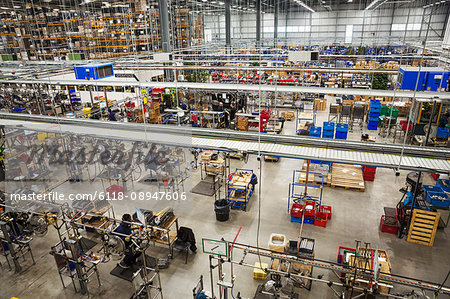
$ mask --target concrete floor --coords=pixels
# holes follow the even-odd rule
[[[438,230],[433,248],[408,242],[393,235],[380,232],[379,223],[384,207],[395,207],[401,196],[398,190],[404,183],[407,172],[402,172],[400,177],[396,178],[392,170],[378,169],[374,182],[366,182],[366,192],[360,192],[324,187],[323,204],[333,206],[333,217],[325,228],[304,224],[303,236],[315,239],[315,255],[318,259],[336,261],[338,245],[353,247],[356,240],[370,242],[372,247],[386,250],[390,257],[393,273],[441,283],[449,270],[450,250],[450,239],[445,230]],[[226,222],[216,222],[213,206],[214,198],[193,194],[190,206],[175,211],[181,225],[191,227],[196,235],[198,250],[197,254],[190,254],[188,264],[184,264],[184,255],[177,252],[168,269],[161,270],[162,285],[164,298],[192,298],[191,291],[202,274],[205,279],[205,288],[210,291],[208,255],[201,253],[201,238],[207,238],[232,240],[241,226],[242,230],[237,241],[241,243],[256,245],[258,206],[260,201],[261,209],[260,247],[267,247],[271,233],[282,233],[289,239],[297,239],[300,225],[290,222],[287,203],[288,189],[293,170],[302,168],[303,160],[282,159],[277,163],[263,162],[262,177],[259,177],[258,161],[252,156],[247,163],[232,159],[231,169],[240,168],[252,169],[258,174],[259,184],[251,199],[247,212],[232,210],[230,220]],[[43,238],[35,237],[31,244],[36,262],[33,266],[29,258],[22,263],[24,269],[22,273],[16,274],[8,270],[1,256],[0,298],[78,298],[71,285],[64,289],[58,276],[54,259],[49,253],[50,249],[58,240],[55,229],[51,228],[47,236]],[[129,298],[133,290],[130,283],[108,274],[118,261],[98,265],[102,286],[98,287],[96,279],[92,279],[88,286],[93,298]],[[253,279],[252,269],[237,266],[234,271],[237,278],[234,289],[235,296],[239,291],[244,298],[253,298],[256,288],[261,282]],[[311,291],[300,290],[300,298],[333,298],[333,293],[326,285],[314,282]],[[117,219],[123,212],[134,213],[134,205],[120,204],[115,206]],[[159,245],[150,247],[146,254],[154,256],[164,256],[168,251]],[[333,273],[315,268],[314,275],[324,274],[324,279],[337,280]],[[69,185],[67,183],[59,188],[74,191],[85,190],[85,186]],[[192,175],[190,184],[195,185],[200,179],[199,171],[195,171]],[[287,122],[286,133],[291,133],[295,130],[294,122]],[[249,255],[245,261],[251,264],[257,261],[257,257]],[[425,183],[432,183],[431,175],[425,174]],[[395,287],[394,293],[401,292],[405,288]],[[229,276],[229,268],[226,266],[224,272]],[[145,188],[136,184],[136,190]],[[96,238],[92,234],[88,234],[88,238]],[[257,196],[261,186],[261,197]],[[263,258],[262,262],[269,262]]]

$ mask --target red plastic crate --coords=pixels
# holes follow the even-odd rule
[[[290,214],[292,217],[301,218],[302,216],[303,210],[303,206],[300,204],[298,204],[294,203],[291,208]]]
[[[364,173],[370,173],[375,174],[376,172],[376,167],[363,166],[365,167],[363,169]]]
[[[121,186],[114,184],[107,188],[106,189],[107,194],[108,192],[108,197],[111,199],[115,199],[120,195],[118,194],[123,194],[124,190],[125,189]]]
[[[380,221],[380,227],[381,231],[386,233],[397,234],[398,230],[398,222],[396,225],[392,225],[386,224],[385,225],[384,220],[387,218],[395,219],[396,220],[394,217],[386,216],[387,215],[382,215]]]
[[[364,181],[374,181],[375,177],[374,175],[368,175],[364,174],[363,177]]]
[[[319,218],[316,217],[314,221],[314,225],[324,227],[326,227],[327,221],[326,217],[325,219]],[[316,214],[317,216],[317,213]]]
[[[315,216],[315,201],[309,200],[307,200],[305,206],[304,211],[305,209],[305,217],[314,218]],[[312,208],[308,208],[311,207],[312,205]]]
[[[326,213],[327,215],[327,219],[330,220],[332,216],[332,207],[330,206],[325,205],[321,205],[320,212]]]

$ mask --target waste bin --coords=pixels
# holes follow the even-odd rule
[[[216,200],[214,204],[216,216],[216,219],[219,221],[226,221],[229,219],[230,209],[230,204],[229,200],[225,199],[219,199],[221,200]]]

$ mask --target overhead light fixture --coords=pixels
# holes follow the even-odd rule
[[[315,12],[314,10],[304,3],[302,1],[298,0],[294,0],[294,2],[306,9],[313,13]]]
[[[365,9],[365,10],[369,10],[371,8],[376,4],[382,0],[375,0],[371,2]]]
[[[352,3],[354,1],[352,0],[348,0],[348,3]]]
[[[426,5],[427,6],[423,6],[423,10],[424,9],[431,7],[435,5],[439,5],[447,2],[450,1],[450,0],[441,0],[443,1],[438,1],[434,3]]]

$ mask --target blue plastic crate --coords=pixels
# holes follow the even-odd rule
[[[447,128],[443,128],[439,127],[437,128],[436,137],[447,138],[449,137],[449,129]]]
[[[450,180],[448,179],[446,180],[442,179],[438,179],[437,182],[437,186],[439,186],[443,191],[450,192]]]
[[[370,130],[378,130],[378,126],[376,125],[368,125],[367,129]]]
[[[381,111],[382,110],[378,107],[372,107],[369,109],[369,113],[378,113],[378,115]]]
[[[301,223],[302,221],[301,222],[302,218],[300,217],[295,217],[291,216],[291,222]]]
[[[371,122],[377,122],[378,124],[379,117],[377,116],[369,116],[368,121]]]
[[[337,123],[336,126],[336,132],[348,132],[348,124],[341,123]]]
[[[309,218],[305,217],[304,219],[304,223],[310,224],[314,224],[314,218]]]
[[[310,128],[310,136],[315,137],[320,137],[321,135],[321,127],[316,127],[314,126]]]
[[[335,123],[333,122],[323,122],[323,126],[325,130],[325,127],[329,127],[333,128],[334,131]]]
[[[333,135],[323,135],[322,138],[327,139],[333,139]]]
[[[438,192],[430,191],[426,193],[426,200],[431,206],[436,207],[445,208],[449,208],[450,206],[450,199],[448,195],[444,192]],[[436,199],[435,197],[439,197],[441,199]]]
[[[371,117],[379,117],[380,116],[380,112],[371,112],[370,110],[369,115]]]
[[[348,133],[346,132],[336,132],[335,137],[337,139],[343,139],[343,140],[347,139],[347,137]]]

